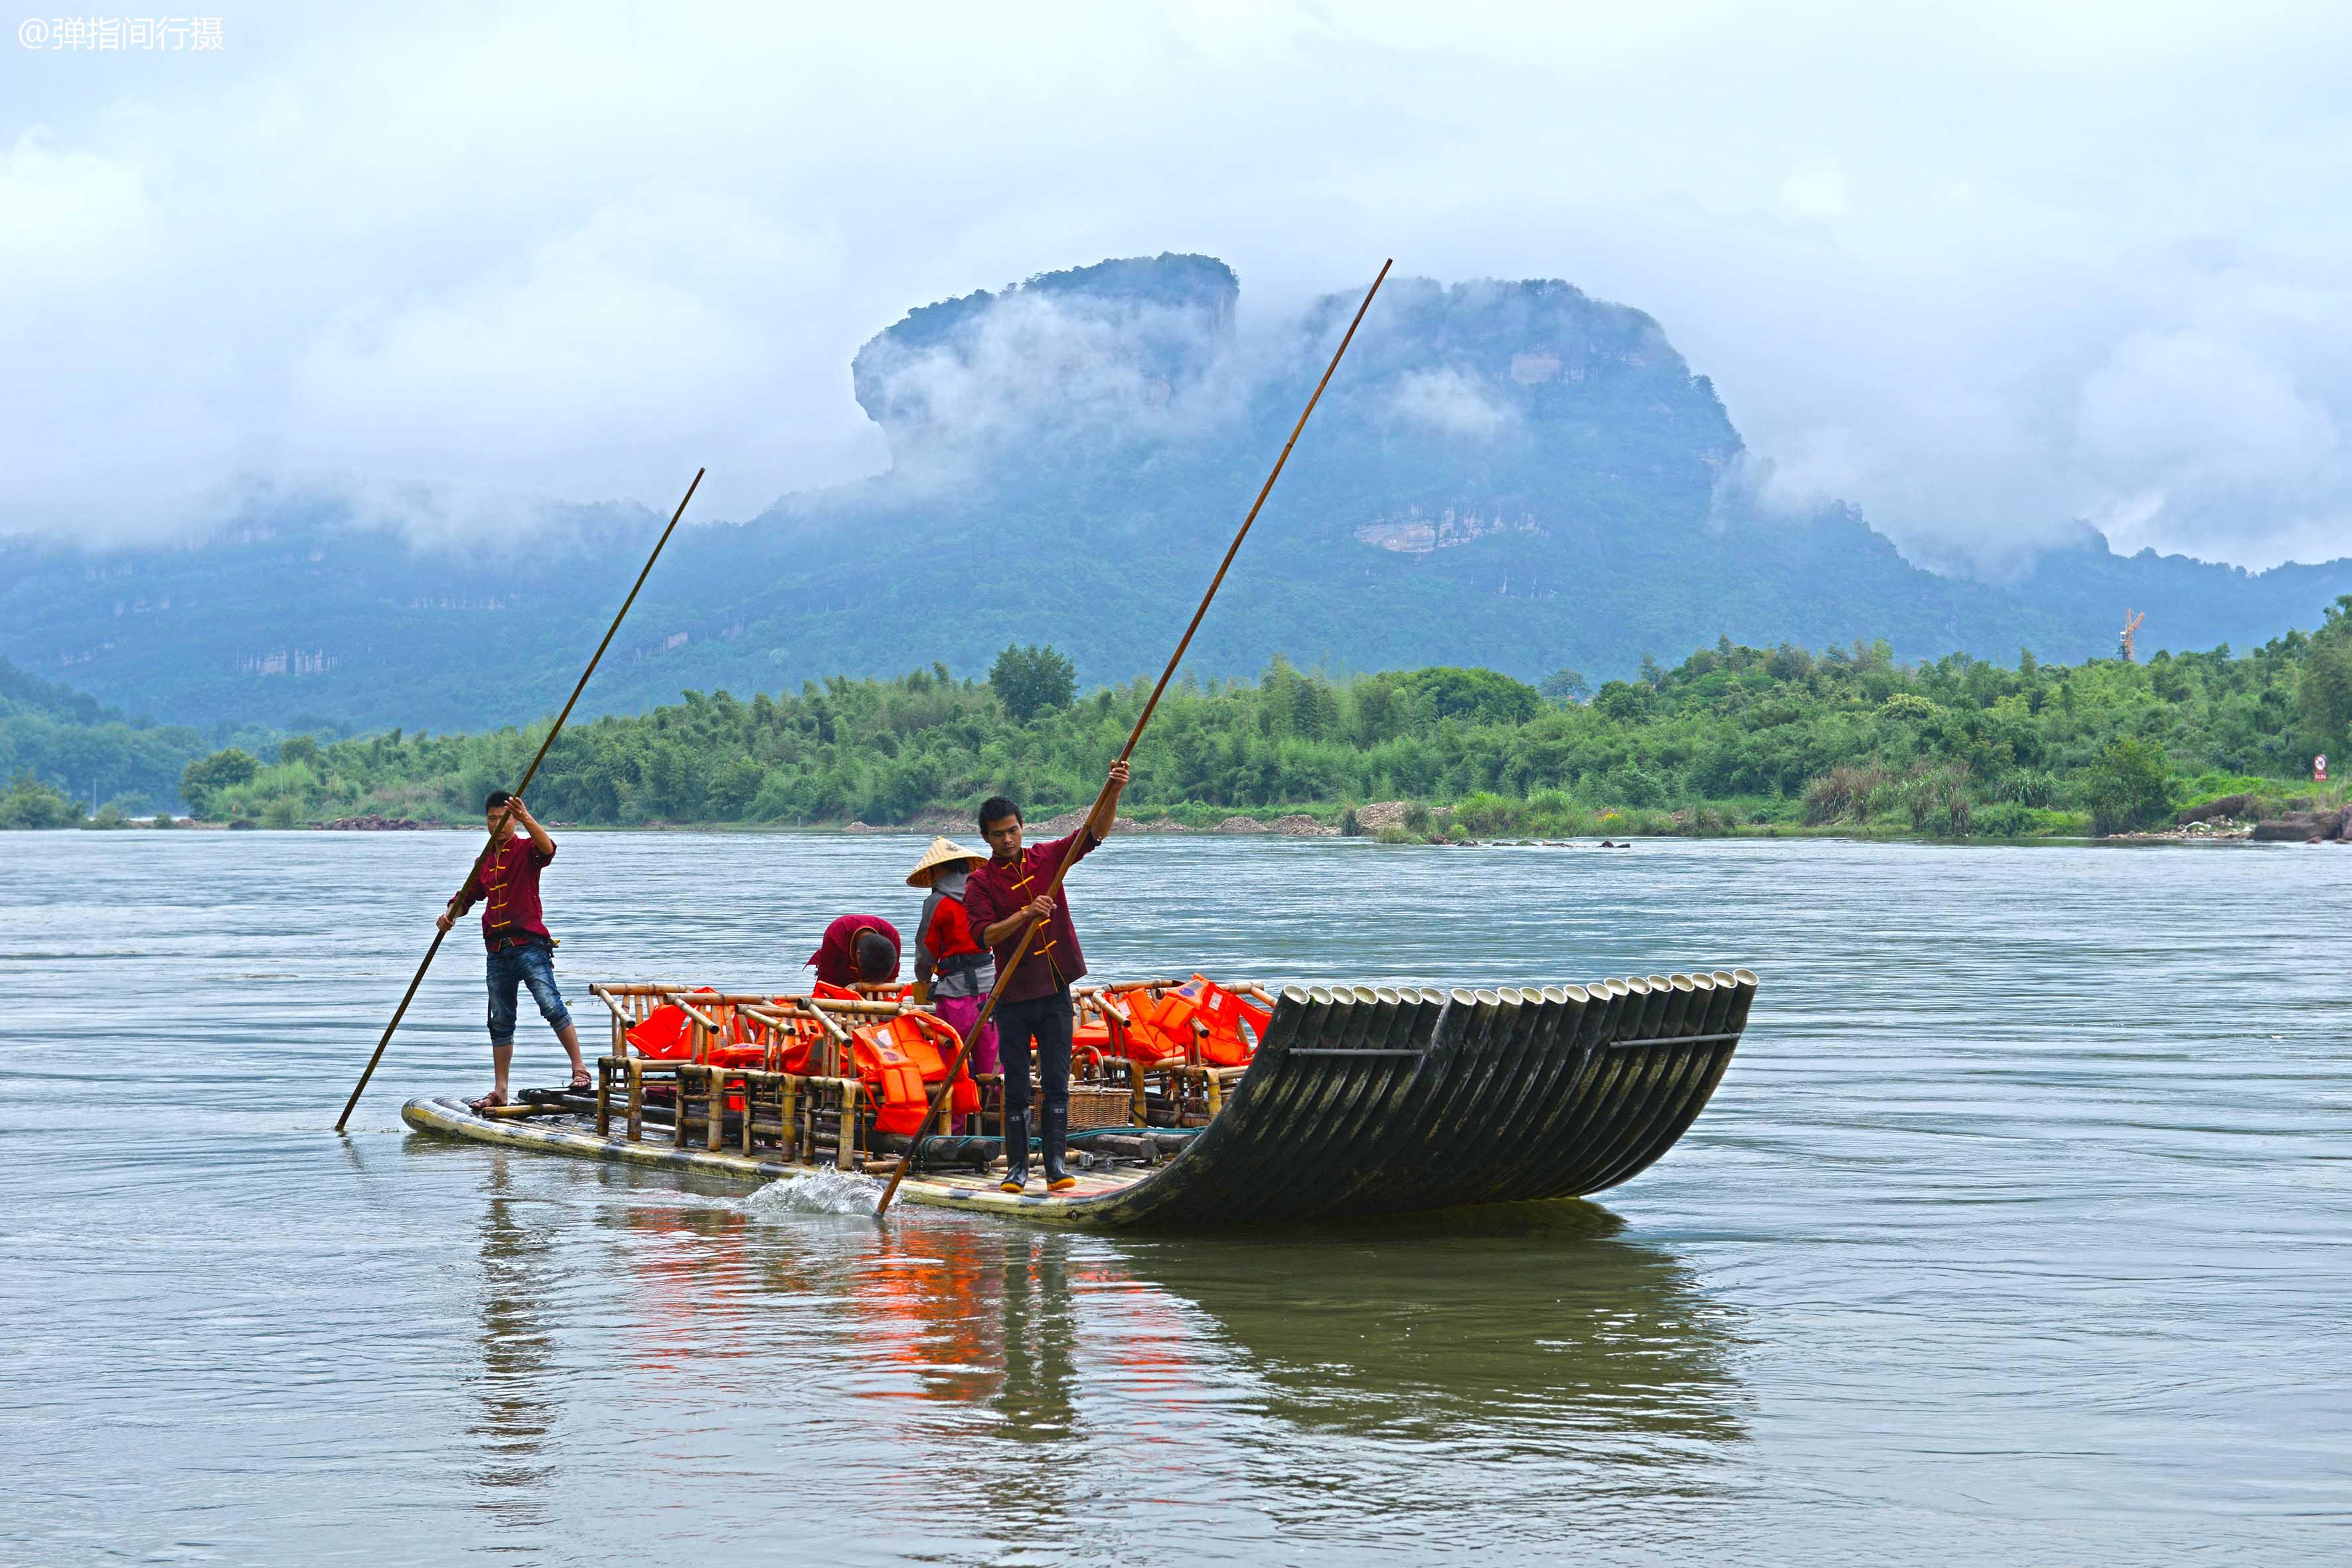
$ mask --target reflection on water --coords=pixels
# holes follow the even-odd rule
[[[845,1269],[838,1223],[811,1237],[805,1215],[755,1220],[761,1205],[723,1197],[681,1205],[643,1194],[610,1215],[635,1242],[629,1266],[635,1319],[676,1326],[637,1349],[640,1366],[719,1377],[723,1358],[798,1355],[803,1373],[827,1359],[854,1370],[862,1399],[964,1407],[960,1417],[896,1416],[902,1440],[919,1446],[1001,1441],[1045,1461],[1097,1434],[1095,1415],[1141,1427],[1212,1405],[1243,1408],[1304,1440],[1330,1432],[1402,1444],[1470,1441],[1494,1457],[1657,1466],[1689,1460],[1744,1437],[1746,1397],[1733,1369],[1737,1309],[1710,1298],[1669,1250],[1625,1238],[1622,1219],[1590,1203],[1517,1205],[1299,1232],[1238,1232],[1224,1237],[1097,1237],[914,1211],[856,1238],[856,1259]],[[798,1308],[816,1296],[835,1311],[822,1350],[793,1341]],[[1041,1501],[1034,1473],[1007,1472],[1025,1510]]]
[[[515,1196],[508,1152],[495,1152],[485,1163],[485,1215],[480,1229],[480,1373],[473,1386],[481,1412],[468,1432],[478,1443],[480,1505],[499,1525],[519,1531],[546,1526],[549,1517],[543,1487],[551,1471],[544,1443],[552,1424],[548,1373],[552,1345],[544,1283],[535,1265],[551,1248],[549,1236],[528,1224],[529,1205]]]
[[[1622,1238],[1623,1220],[1594,1204],[1569,1203],[1465,1211],[1297,1235],[1235,1235],[1210,1246],[1158,1244],[1131,1250],[1131,1266],[1201,1309],[1219,1337],[1248,1355],[1268,1387],[1268,1411],[1289,1422],[1371,1437],[1434,1442],[1473,1433],[1499,1450],[1529,1453],[1571,1439],[1582,1453],[1649,1459],[1742,1436],[1742,1400],[1731,1366],[1736,1310],[1707,1299],[1688,1269],[1664,1249]]]
[[[479,975],[454,948],[427,984],[348,1141],[330,1123],[415,959],[415,931],[446,887],[441,836],[57,834],[0,842],[1,1092],[21,1113],[0,1126],[2,1562],[438,1563],[491,1553],[531,1563],[1293,1562],[2270,1562],[2333,1560],[2352,1521],[2352,1373],[2332,1352],[2352,1284],[2352,1075],[2343,1048],[2342,852],[1649,843],[1623,855],[1233,841],[1114,843],[1087,903],[1088,955],[1105,973],[1164,968],[1169,955],[1268,980],[1496,983],[1748,963],[1766,976],[1754,1024],[1708,1112],[1671,1156],[1600,1206],[1561,1204],[1294,1232],[1170,1237],[1066,1235],[904,1206],[877,1226],[857,1185],[833,1175],[760,1191],[409,1136],[395,1119],[400,1095],[479,1086]],[[577,835],[554,872],[567,986],[625,972],[762,981],[830,915],[898,884],[919,841]],[[338,921],[315,930],[289,920],[286,888],[331,886]],[[541,1038],[522,1043],[526,1079],[562,1070]],[[709,904],[720,881],[771,896]]]

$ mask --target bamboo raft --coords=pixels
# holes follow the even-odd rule
[[[1190,1059],[1087,1063],[1073,1086],[1072,1192],[1000,1192],[1001,1140],[970,1133],[911,1141],[878,1131],[860,1078],[843,1074],[848,1023],[907,1016],[904,1001],[774,998],[655,985],[593,985],[613,1016],[614,1050],[600,1060],[593,1091],[527,1090],[522,1104],[478,1112],[451,1097],[410,1100],[403,1119],[420,1132],[760,1183],[819,1165],[885,1176],[912,1158],[900,1194],[916,1203],[1079,1226],[1202,1228],[1585,1195],[1624,1183],[1664,1156],[1704,1109],[1732,1058],[1751,1008],[1758,977],[1741,969],[1490,990],[1289,985],[1271,997],[1271,1017],[1245,1067],[1218,1068]],[[626,1034],[660,1005],[682,1006],[698,1034],[694,1058],[664,1060],[632,1053]],[[709,1041],[812,1041],[816,1072],[723,1063]],[[1081,993],[1081,1021],[1118,1015],[1118,986]]]

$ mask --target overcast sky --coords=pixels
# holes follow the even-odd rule
[[[666,510],[696,465],[710,465],[699,516],[746,517],[782,492],[873,472],[886,453],[850,395],[851,353],[913,304],[1108,256],[1198,249],[1240,272],[1245,322],[1366,281],[1382,256],[1436,279],[1555,276],[1650,311],[1721,395],[1784,498],[1848,498],[1916,554],[1997,556],[2086,518],[2116,540],[2256,565],[2352,553],[2351,8],[2339,5],[1282,5],[1225,6],[555,5],[248,6],[223,11],[216,52],[27,48],[46,9],[0,49],[0,529],[65,528],[96,540],[210,525],[266,495],[335,494],[445,529],[527,514],[537,500],[634,499]]]

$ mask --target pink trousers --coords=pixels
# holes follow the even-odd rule
[[[1001,1067],[996,1027],[992,1020],[972,1042],[966,1070],[974,1077],[1000,1072]],[[981,1009],[982,997],[934,998],[931,1007],[940,1018],[956,1029],[960,1035],[968,1034]]]

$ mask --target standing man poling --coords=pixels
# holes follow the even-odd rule
[[[1043,922],[1019,964],[1005,981],[994,1015],[1004,1079],[1007,1173],[1003,1190],[1019,1194],[1025,1186],[1030,1135],[1029,1096],[1033,1044],[1040,1081],[1039,1125],[1048,1191],[1061,1192],[1076,1184],[1064,1167],[1068,1113],[1068,1082],[1074,1017],[1070,986],[1087,972],[1065,894],[1057,900],[1045,896],[1060,868],[1083,857],[1102,842],[1114,826],[1118,797],[1129,777],[1129,766],[1122,761],[1111,764],[1107,791],[1079,831],[1048,844],[1024,847],[1020,807],[1006,796],[993,796],[981,806],[977,822],[992,857],[970,873],[963,894],[967,916],[1003,973],[1029,925]]]
[[[583,1091],[592,1086],[574,1024],[562,998],[552,970],[553,940],[545,927],[539,892],[540,873],[556,854],[556,842],[529,812],[520,797],[499,789],[486,798],[487,828],[499,842],[478,861],[473,878],[436,923],[445,933],[474,903],[486,901],[481,922],[488,954],[488,1022],[494,1068],[494,1089],[471,1105],[478,1110],[509,1104],[509,1079],[519,987],[527,986],[546,1022],[554,1029],[571,1058],[571,1089]]]

